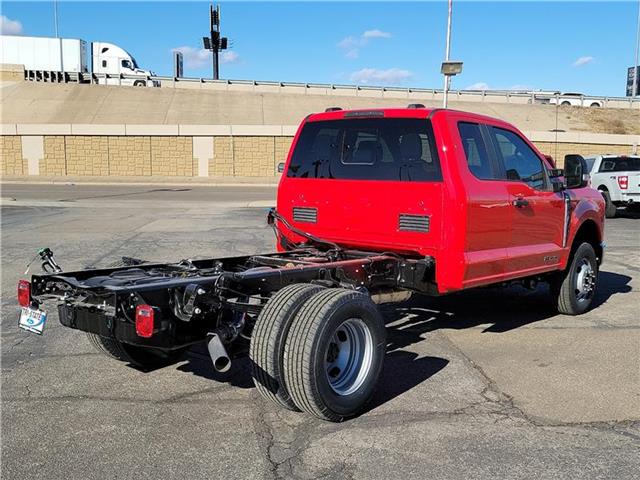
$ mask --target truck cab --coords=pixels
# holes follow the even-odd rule
[[[123,49],[117,45],[105,42],[93,42],[92,47],[93,69],[93,73],[97,75],[99,84],[134,86],[159,86],[159,82],[147,79],[154,74],[151,71],[140,69],[134,57]],[[104,75],[114,76],[117,78],[109,78]],[[121,74],[124,78],[118,78]]]
[[[278,190],[278,210],[293,225],[323,239],[351,247],[418,257],[429,257],[435,260],[435,284],[439,293],[539,276],[565,269],[570,259],[574,237],[588,234],[598,260],[602,259],[602,248],[604,204],[597,192],[581,184],[580,188],[567,190],[560,187],[556,169],[516,127],[500,120],[466,112],[416,108],[344,111],[334,110],[308,116],[297,132]],[[290,232],[284,231],[280,248],[300,239]]]

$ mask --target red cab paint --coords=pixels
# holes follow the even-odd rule
[[[370,251],[394,253],[419,257],[430,256],[435,259],[437,289],[442,293],[565,269],[574,235],[586,224],[603,240],[604,203],[599,193],[589,187],[554,193],[548,171],[556,167],[515,127],[501,120],[461,111],[419,108],[399,108],[347,111],[334,111],[309,115],[296,133],[278,189],[277,210],[294,226],[318,237],[346,246]],[[280,225],[281,234],[291,241],[301,241],[300,237]]]

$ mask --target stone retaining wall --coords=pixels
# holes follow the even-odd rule
[[[3,125],[0,140],[0,174],[7,176],[81,176],[182,177],[276,177],[277,164],[285,160],[295,132],[295,126],[213,126],[197,125],[191,126],[59,125]],[[574,132],[558,132],[558,142],[552,132],[525,132],[543,153],[556,157],[560,168],[565,154],[576,153],[587,155],[602,153],[630,154],[637,150],[640,136],[594,134]]]

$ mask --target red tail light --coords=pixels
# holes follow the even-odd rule
[[[23,307],[28,307],[30,304],[30,282],[26,280],[19,280],[17,288],[17,293],[19,305]]]
[[[136,332],[138,336],[146,338],[150,338],[153,334],[154,328],[154,311],[152,306],[146,305],[138,305],[136,308]]]
[[[620,189],[624,190],[628,189],[628,176],[618,176],[617,179]]]

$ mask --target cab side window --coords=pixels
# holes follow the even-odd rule
[[[534,189],[543,190],[546,185],[546,179],[545,170],[541,160],[538,156],[520,136],[511,131],[495,127],[490,128],[495,143],[498,159],[504,166],[507,180],[518,181],[524,182]]]
[[[497,179],[498,177],[493,170],[492,162],[485,143],[480,125],[466,122],[459,122],[458,128],[468,167],[470,172],[479,179],[486,180]]]

